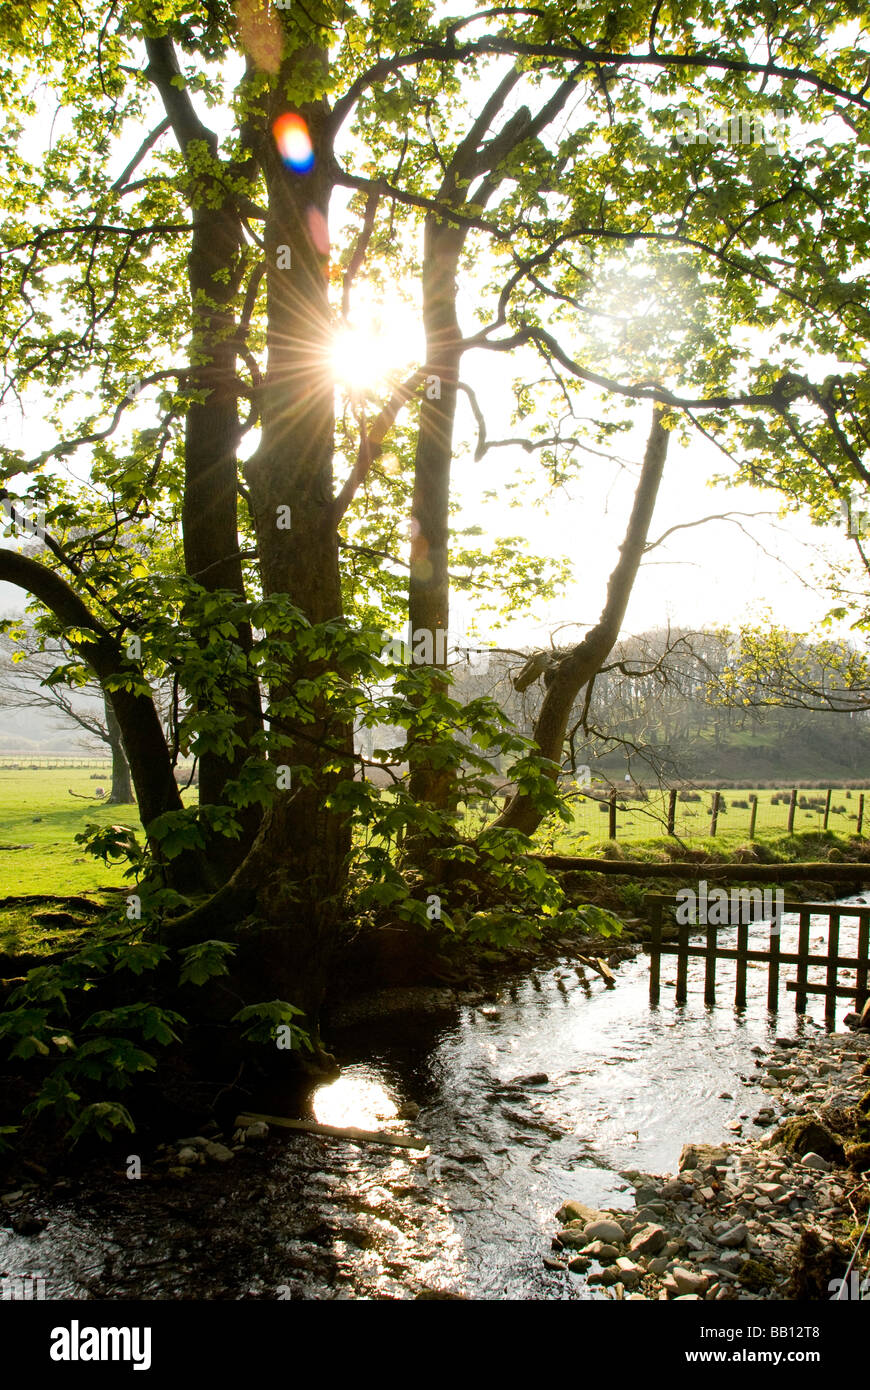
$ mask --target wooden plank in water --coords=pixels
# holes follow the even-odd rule
[[[829,989],[828,984],[816,983],[808,983],[801,985],[796,981],[789,981],[786,986],[787,990],[794,992],[804,988],[809,993],[829,995]],[[838,984],[833,992],[835,996],[847,998],[855,998],[860,993],[855,987]]]
[[[810,931],[810,913],[802,909],[799,915],[798,957],[799,957],[795,1008],[798,1014],[805,1014],[807,1003],[807,983],[808,961],[810,953],[809,935]]]
[[[689,945],[689,922],[682,922],[678,929],[678,942],[676,992],[675,999],[677,1003],[685,1003],[687,998],[688,949]]]
[[[236,1117],[235,1127],[245,1127],[248,1123],[260,1121],[282,1128],[357,1142],[367,1142],[422,1150],[428,1147],[429,1140],[421,1137],[394,1134],[384,1131],[369,1131],[352,1127],[340,1127],[325,1125],[310,1121],[249,1112],[244,1112]]]
[[[858,958],[862,963],[856,969],[856,984],[858,1009],[860,1009],[865,1001],[867,993],[868,975],[868,955],[870,955],[870,919],[863,915],[860,920],[858,942]]]
[[[649,949],[650,953],[650,1005],[658,1006],[660,994],[660,963],[662,943],[662,901],[656,897],[652,902],[651,936]]]
[[[735,990],[735,1007],[742,1009],[746,1007],[747,979],[747,960],[749,933],[749,923],[743,920],[742,911],[738,927],[736,979]]]
[[[780,951],[781,941],[781,918],[777,915],[770,924],[769,933],[769,945],[770,949],[768,975],[768,990],[767,1005],[769,1011],[778,1012],[779,986]]]
[[[829,919],[828,952],[828,962],[826,978],[827,988],[825,992],[825,1019],[827,1025],[833,1026],[836,1016],[836,995],[838,979],[838,963],[840,920],[840,914],[832,912]]]
[[[705,979],[705,1003],[709,1005],[715,1005],[717,945],[717,925],[708,922],[706,930]]]

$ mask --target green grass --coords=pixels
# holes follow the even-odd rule
[[[86,853],[73,837],[91,821],[103,824],[122,823],[140,826],[136,806],[104,806],[94,796],[95,787],[109,788],[110,779],[92,780],[87,768],[18,770],[0,767],[0,857],[0,897],[34,894],[82,894],[103,886],[118,887],[124,883],[123,866],[107,866]],[[69,790],[92,799],[83,801],[69,795]]]
[[[728,809],[719,813],[716,840],[709,839],[712,791],[703,791],[698,802],[677,802],[675,830],[677,836],[690,846],[708,842],[725,848],[748,840],[751,809],[734,807],[735,799],[749,802],[750,794],[758,797],[756,839],[767,839],[772,835],[786,835],[788,803],[771,804],[775,789],[741,789],[721,791]],[[617,810],[617,842],[646,841],[666,834],[668,791],[651,790],[647,802],[617,800],[617,806],[626,806],[626,811]],[[589,798],[583,798],[577,805],[573,827],[564,829],[556,841],[555,853],[583,853],[585,848],[608,839],[608,812]],[[859,792],[833,789],[828,829],[839,836],[848,837],[856,833]],[[824,811],[797,807],[794,822],[795,834],[822,831]],[[824,791],[798,789],[798,797],[824,798]],[[870,831],[870,795],[868,791],[863,833]],[[595,795],[607,795],[603,789]],[[782,790],[790,790],[784,782]]]

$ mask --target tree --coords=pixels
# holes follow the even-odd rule
[[[105,804],[126,805],[133,801],[133,790],[119,726],[110,702],[94,682],[79,687],[77,700],[68,688],[51,680],[52,673],[68,658],[63,648],[41,647],[32,632],[26,632],[24,644],[0,637],[0,706],[13,709],[37,709],[61,716],[65,722],[71,722],[90,736],[88,740],[96,739],[108,746],[112,763],[110,791]],[[93,704],[97,698],[102,706],[102,718]]]
[[[723,5],[573,9],[548,4],[443,17],[425,4],[277,8],[267,0],[164,0],[161,6],[89,0],[69,11],[4,7],[0,32],[13,59],[3,91],[12,126],[33,123],[29,79],[40,74],[72,107],[70,129],[32,168],[26,139],[8,153],[3,289],[8,393],[46,393],[58,442],[35,458],[4,449],[6,498],[44,507],[47,530],[41,559],[0,550],[0,578],[18,585],[51,613],[76,659],[96,672],[122,730],[145,831],[174,886],[216,895],[166,928],[167,939],[191,941],[225,930],[238,940],[250,989],[277,990],[315,1013],[344,901],[357,796],[352,731],[364,681],[380,673],[344,561],[352,553],[396,611],[402,588],[375,568],[395,542],[395,509],[410,502],[415,530],[407,597],[412,629],[447,630],[451,468],[457,396],[464,391],[479,422],[478,452],[497,447],[459,363],[479,351],[518,363],[517,419],[531,422],[522,445],[555,483],[632,425],[634,409],[655,412],[640,483],[602,620],[561,664],[545,696],[537,733],[545,781],[556,778],[571,705],[609,657],[643,551],[669,434],[699,430],[771,471],[786,447],[819,463],[844,455],[857,472],[868,412],[860,369],[819,384],[795,357],[795,342],[853,361],[863,332],[866,283],[840,268],[865,263],[867,175],[851,148],[831,143],[795,153],[715,138],[674,153],[675,102],[717,102],[771,116],[780,101],[812,128],[832,116],[865,143],[864,58],[819,3],[758,19]],[[330,355],[338,288],[349,298],[364,264],[372,284],[412,274],[419,284],[427,357],[372,413],[352,394],[338,415]],[[406,724],[414,793],[432,840],[446,836],[462,747],[448,746],[455,710],[435,659],[416,684],[397,680],[394,707]],[[201,806],[183,813],[151,684],[164,676],[185,696],[180,743],[201,759]],[[522,761],[518,793],[500,821],[503,832],[531,831],[548,804],[538,765]],[[458,276],[480,291],[480,328],[464,332],[456,309]],[[330,261],[330,207],[345,190],[351,232],[336,261]],[[773,339],[748,360],[738,332],[748,327]],[[88,470],[88,486],[75,486],[56,466],[69,458]],[[377,470],[387,441],[397,449],[399,477]],[[142,561],[163,534],[173,539],[154,567]],[[383,525],[366,512],[370,497],[386,503]],[[336,438],[345,474],[335,481]],[[422,263],[413,237],[423,221]]]

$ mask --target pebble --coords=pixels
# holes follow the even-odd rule
[[[842,1235],[836,1220],[847,1216],[845,1170],[829,1176],[834,1166],[816,1153],[797,1157],[771,1147],[771,1135],[742,1139],[742,1125],[736,1120],[726,1123],[733,1136],[723,1145],[692,1143],[682,1147],[678,1174],[662,1177],[635,1172],[621,1174],[634,1187],[634,1211],[595,1211],[567,1202],[558,1217],[586,1217],[570,1224],[569,1239],[597,1224],[604,1235],[610,1222],[622,1231],[622,1240],[591,1242],[577,1258],[576,1273],[585,1273],[593,1253],[604,1267],[588,1276],[588,1283],[600,1286],[605,1297],[635,1301],[764,1300],[782,1296],[800,1236],[811,1223],[825,1243]],[[759,1076],[748,1079],[772,1092],[769,1103],[759,1107],[754,1119],[760,1129],[769,1129],[776,1121],[804,1112],[837,1130],[836,1110],[847,1114],[866,1090],[870,1066],[870,1038],[865,1034],[820,1034],[808,1045],[792,1040],[777,1040],[789,1053],[788,1057],[758,1060]],[[741,1282],[741,1272],[746,1263],[763,1257],[777,1272],[763,1292]],[[764,1057],[765,1049],[755,1046],[756,1058]]]
[[[831,1170],[833,1166],[831,1162],[825,1159],[817,1153],[811,1152],[803,1156],[801,1162],[803,1166],[821,1172],[827,1172]]]
[[[609,1244],[623,1245],[626,1239],[625,1233],[621,1226],[612,1220],[603,1219],[592,1222],[583,1231],[587,1243],[602,1241]]]
[[[647,1225],[634,1235],[629,1243],[629,1248],[632,1253],[638,1255],[656,1255],[667,1244],[667,1237],[663,1229],[656,1225]]]

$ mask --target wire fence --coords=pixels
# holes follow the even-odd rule
[[[830,831],[842,835],[864,835],[870,818],[870,800],[865,813],[865,792],[852,789],[841,789],[727,790],[653,789],[622,792],[604,787],[577,796],[573,828],[565,828],[568,835],[594,843],[615,839],[631,841],[666,836],[682,839],[709,837],[749,839],[764,835]]]

